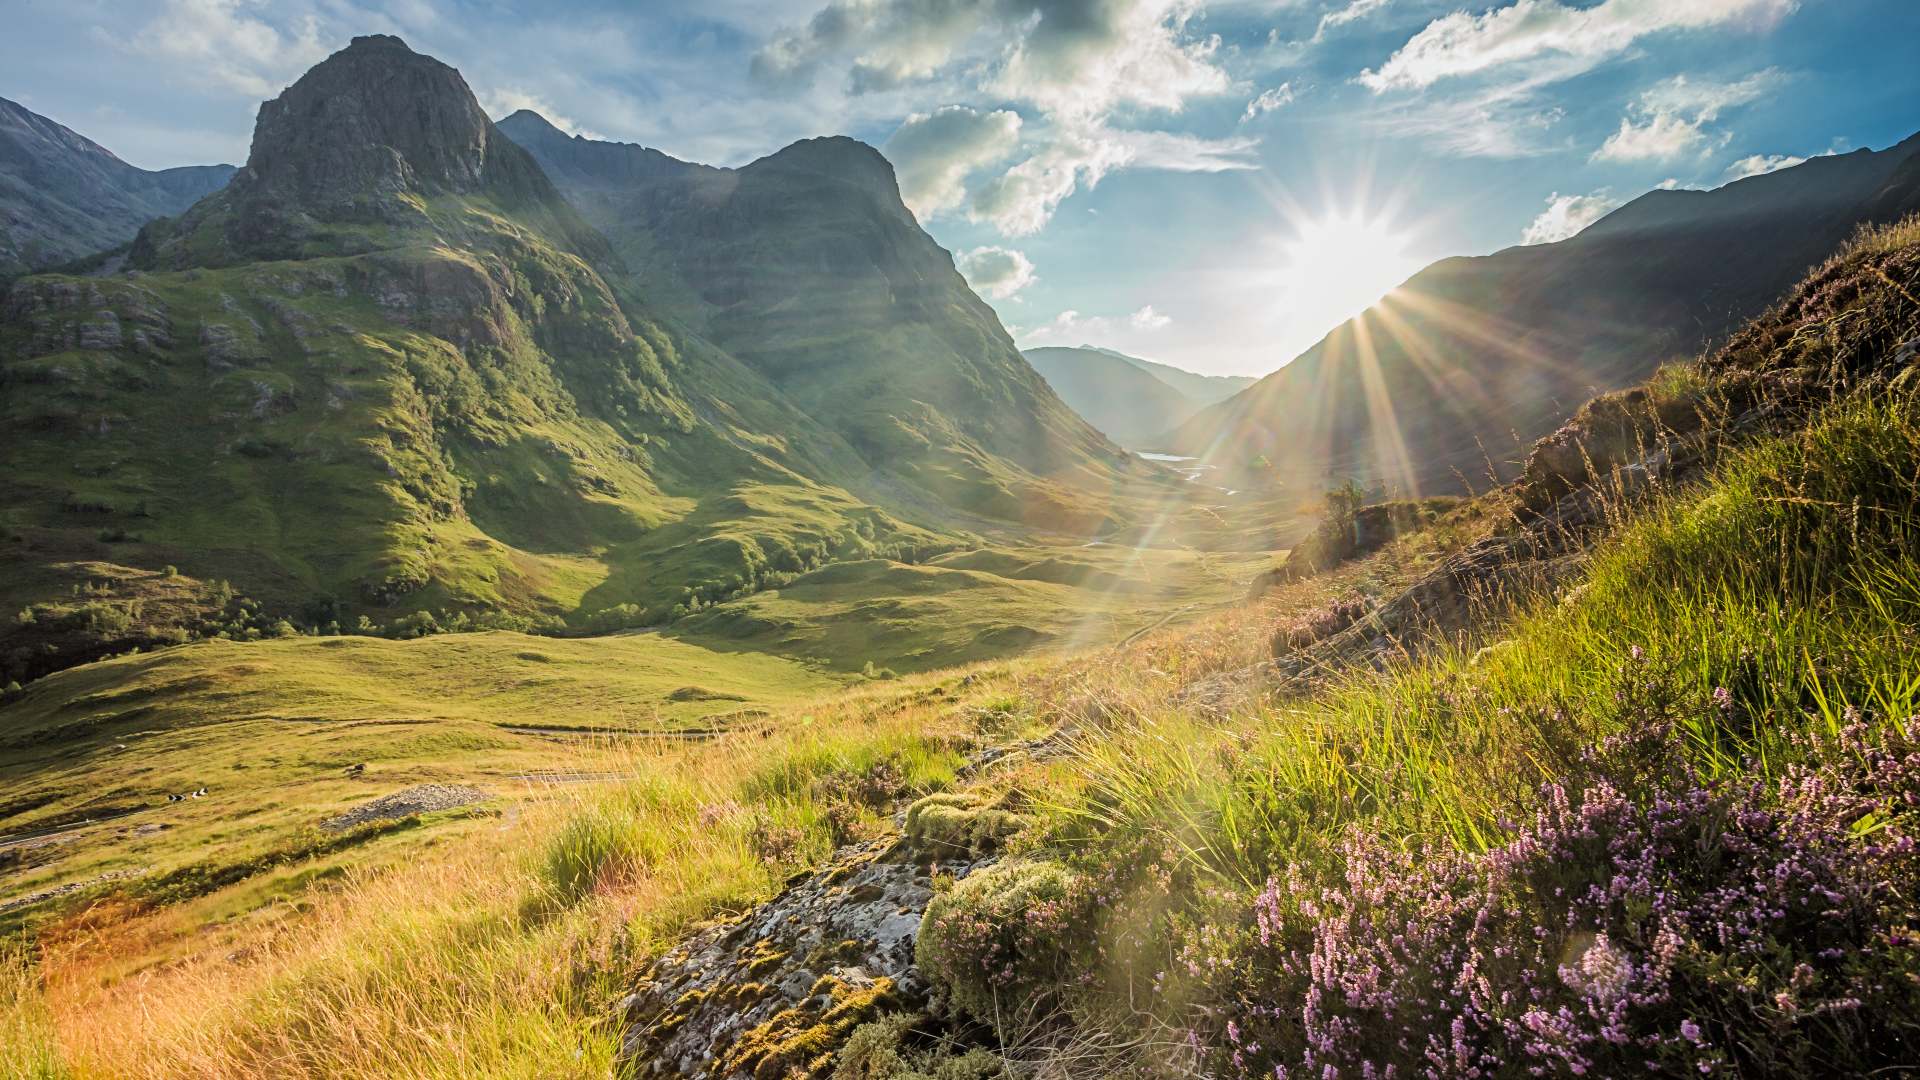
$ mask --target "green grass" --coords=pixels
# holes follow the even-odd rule
[[[1109,644],[1170,618],[1193,615],[1242,597],[1249,579],[1273,561],[1267,552],[1212,552],[1129,548],[1104,545],[1054,548],[994,547],[939,556],[919,566],[876,560],[836,564],[676,624],[673,635],[714,647],[797,657],[832,670],[859,672],[867,665],[898,672],[925,671],[1030,651],[1067,652]]]
[[[0,712],[6,798],[0,832],[22,834],[118,808],[142,807],[143,813],[90,827],[51,845],[23,850],[7,884],[10,897],[122,870],[160,875],[194,860],[240,865],[287,846],[324,818],[356,804],[423,781],[471,784],[511,801],[541,788],[516,775],[584,769],[618,748],[617,732],[654,732],[763,724],[771,714],[848,682],[779,658],[708,650],[651,633],[568,641],[492,631],[398,642],[366,638],[300,638],[244,644],[215,641],[98,663],[51,676]],[[169,804],[163,797],[203,788],[209,798]],[[343,770],[358,763],[366,771],[350,778]]]

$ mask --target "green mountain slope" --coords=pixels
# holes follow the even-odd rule
[[[1887,150],[1827,157],[1709,191],[1653,191],[1566,241],[1438,262],[1253,388],[1183,424],[1165,439],[1166,447],[1234,470],[1265,456],[1286,480],[1317,488],[1332,474],[1417,492],[1457,490],[1465,479],[1512,475],[1525,448],[1594,394],[1633,385],[1668,360],[1689,355],[1756,315],[1863,223],[1894,220],[1920,196],[1920,136]]]
[[[150,172],[127,164],[102,147],[59,124],[0,97],[0,279],[61,264],[125,243],[146,223],[161,216],[178,213],[227,182],[236,170],[230,165],[192,166]]]
[[[37,674],[111,649],[250,619],[216,581],[226,580],[273,612],[379,623],[427,609],[614,624],[654,620],[840,556],[942,549],[954,543],[867,505],[840,485],[869,471],[845,441],[787,402],[761,375],[702,340],[664,326],[600,272],[618,262],[521,148],[498,135],[456,72],[388,37],[359,38],[262,108],[250,161],[227,189],[142,233],[131,252],[137,275],[24,278],[11,289],[0,324],[1,449],[0,512],[13,553],[0,580],[11,621],[0,634],[0,655],[14,677]]]
[[[1123,446],[1142,447],[1205,406],[1144,368],[1106,351],[1083,348],[1046,347],[1023,350],[1023,355],[1067,404],[1091,424]]]
[[[502,120],[502,129],[541,161],[585,218],[606,234],[647,296],[773,382],[801,408],[846,439],[868,464],[955,508],[1004,520],[1083,530],[1105,523],[1112,507],[1086,492],[1106,492],[1131,465],[1126,455],[1082,422],[1027,365],[989,307],[969,290],[947,254],[924,233],[901,201],[891,167],[874,149],[844,137],[807,140],[735,170],[684,163],[647,148],[568,137],[529,111]]]

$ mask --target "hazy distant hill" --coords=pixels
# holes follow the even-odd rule
[[[1118,358],[1146,371],[1203,405],[1209,405],[1226,400],[1258,380],[1248,376],[1224,376],[1200,374],[1163,363],[1136,357],[1103,347],[1082,345],[1081,348]]]
[[[582,214],[608,236],[646,297],[764,375],[800,407],[845,438],[871,466],[910,480],[914,489],[965,511],[1024,522],[1085,527],[1105,518],[1107,507],[1083,501],[1084,491],[1105,489],[1129,458],[1072,412],[1024,360],[993,312],[964,282],[949,255],[923,231],[901,200],[891,167],[875,149],[848,138],[808,139],[734,170],[689,164],[647,148],[568,136],[525,109],[501,121],[499,128],[534,154]]]
[[[1023,351],[1025,356],[1067,404],[1115,441],[1134,448],[1151,449],[1153,440],[1206,406],[1221,401],[1254,382],[1252,378],[1204,376],[1100,347],[1040,347]]]
[[[1437,262],[1285,367],[1234,398],[1194,417],[1166,437],[1167,447],[1235,469],[1265,456],[1284,480],[1313,485],[1337,475],[1434,492],[1485,480],[1489,468],[1508,476],[1530,441],[1549,431],[1595,393],[1633,385],[1668,360],[1689,356],[1763,310],[1865,221],[1891,221],[1920,203],[1920,135],[1887,150],[1826,157],[1710,191],[1651,191],[1567,241]]]
[[[127,242],[145,222],[184,210],[199,198],[225,184],[235,171],[231,165],[189,166],[153,172],[127,164],[102,147],[59,124],[0,97],[0,278],[59,264]]]

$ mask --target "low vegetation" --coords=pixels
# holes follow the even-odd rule
[[[118,887],[39,925],[6,974],[8,1067],[24,1075],[606,1075],[617,1067],[616,1001],[639,966],[699,921],[754,903],[843,846],[890,835],[898,812],[915,843],[993,861],[957,880],[937,877],[916,945],[930,1001],[864,997],[784,1064],[843,1078],[1038,1076],[1827,1075],[1899,1070],[1920,1056],[1920,682],[1910,661],[1920,635],[1920,401],[1910,379],[1920,326],[1920,230],[1911,225],[1865,237],[1707,363],[1590,407],[1542,449],[1517,485],[1446,513],[1329,572],[1279,583],[1262,598],[1094,651],[876,681],[837,675],[849,689],[768,701],[765,724],[700,743],[599,748],[576,767],[621,778],[368,839],[361,850],[406,853],[284,887],[282,908],[221,912],[232,891],[153,908]],[[1486,551],[1530,570],[1421,625],[1387,617],[1410,585],[1486,569]],[[697,709],[737,708],[762,696],[706,675],[661,680],[659,701]],[[964,576],[976,552],[923,566],[850,564],[815,574]],[[1029,570],[1032,581],[1101,571],[1066,561]],[[46,682],[18,703],[58,714]],[[308,642],[221,646],[254,656]],[[227,956],[192,938],[214,926]]]

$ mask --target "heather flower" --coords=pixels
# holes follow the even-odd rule
[[[1920,1058],[1912,1023],[1884,1023],[1886,1017],[1920,1017],[1920,952],[1907,928],[1920,921],[1920,721],[1873,734],[1857,716],[1833,739],[1808,749],[1814,764],[1788,768],[1777,782],[1712,783],[1684,767],[1681,743],[1666,723],[1639,723],[1601,745],[1577,779],[1541,789],[1535,813],[1502,844],[1477,856],[1437,847],[1408,851],[1354,828],[1342,839],[1331,875],[1311,875],[1297,866],[1271,878],[1253,900],[1247,957],[1228,1012],[1235,1052],[1225,1065],[1233,1075],[1605,1076],[1663,1072],[1807,1075],[1867,1071]]]

